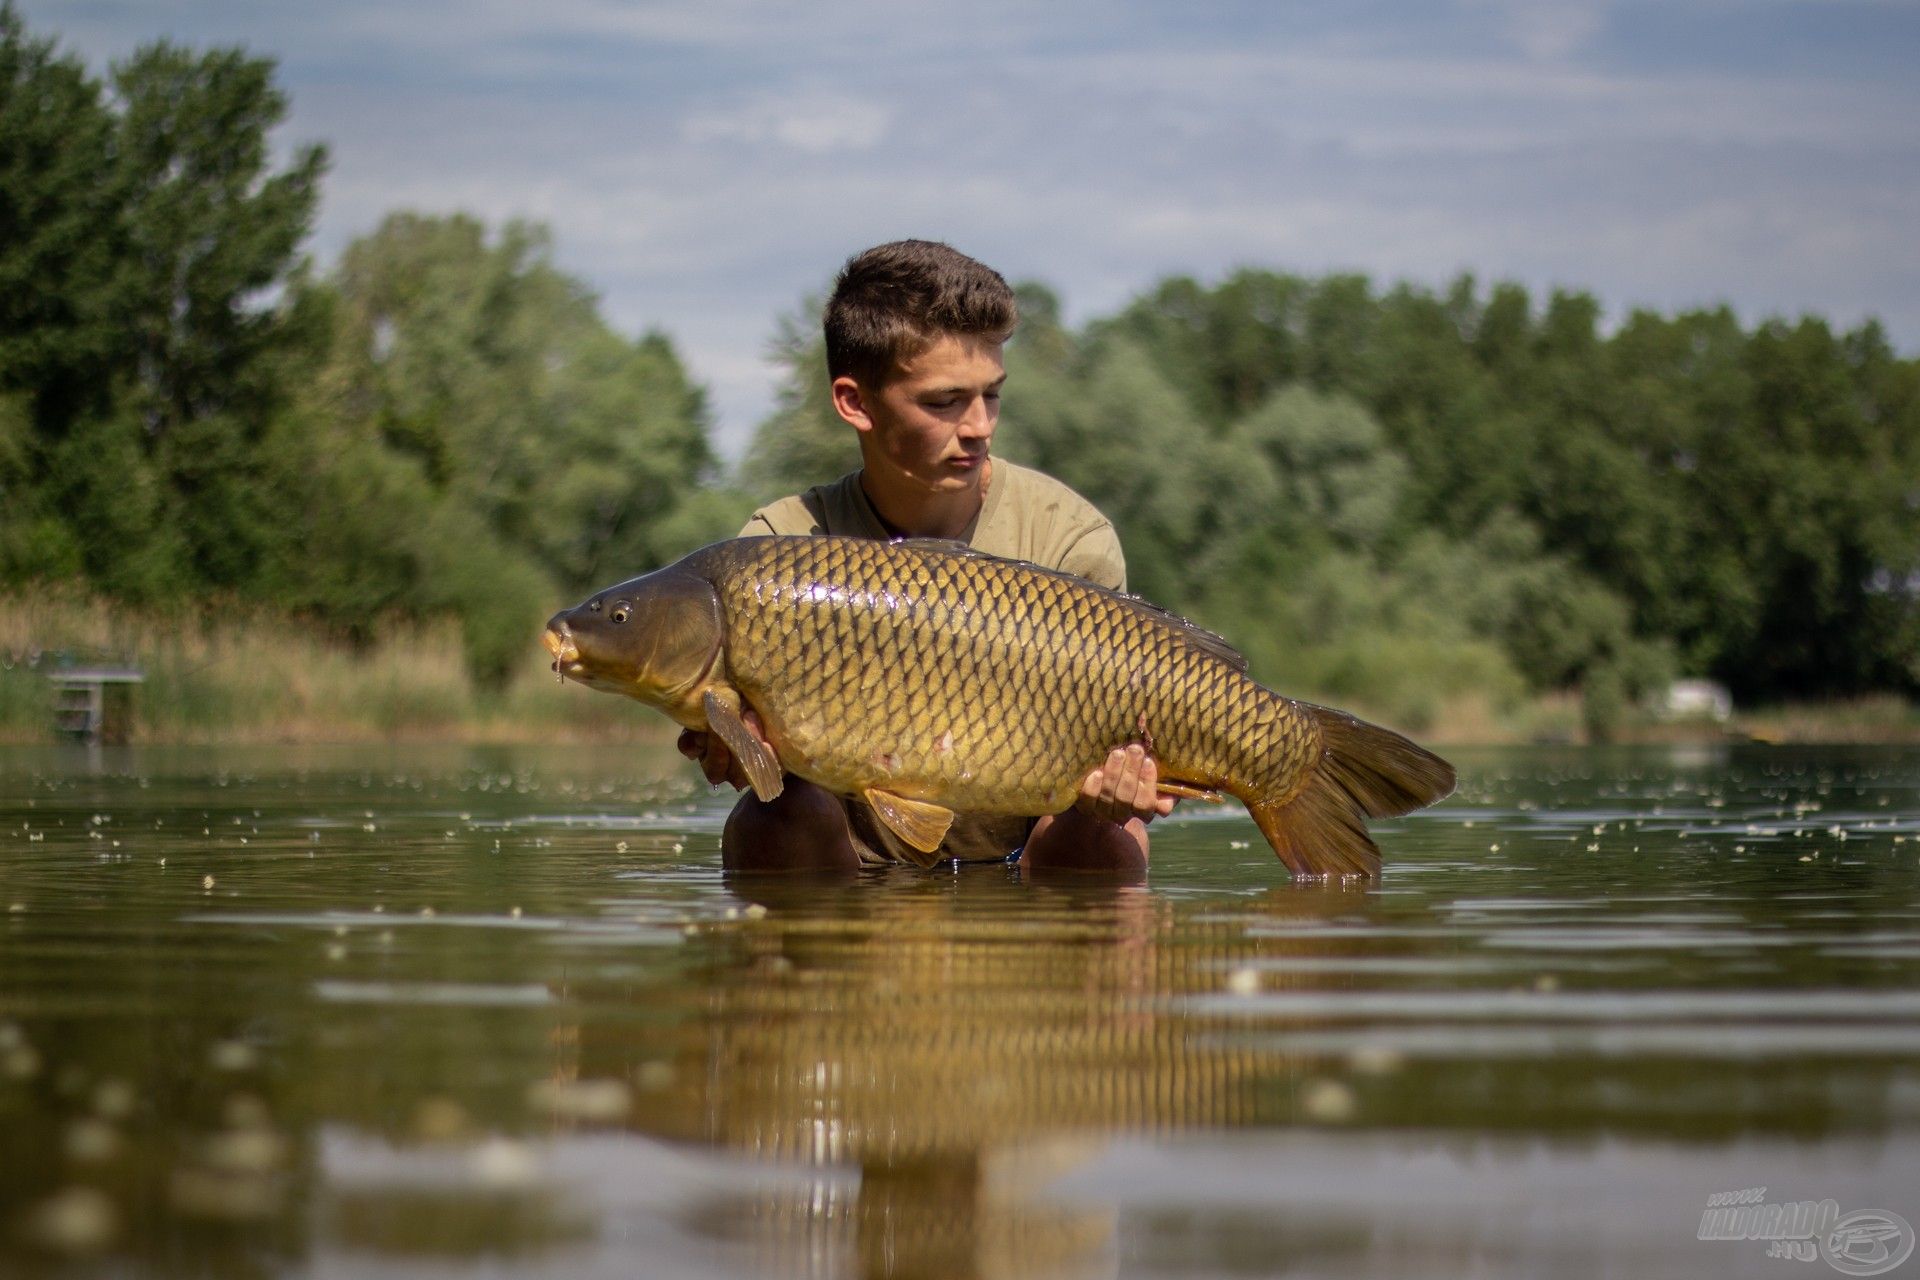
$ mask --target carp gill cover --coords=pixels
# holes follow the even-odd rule
[[[1378,875],[1380,859],[1364,820],[1401,815],[1446,797],[1455,785],[1451,766],[1405,738],[1341,712],[1288,699],[1249,678],[1245,659],[1220,638],[1149,604],[1068,575],[935,540],[880,541],[824,536],[744,538],[712,544],[659,571],[611,587],[550,620],[544,638],[560,676],[653,705],[684,726],[720,734],[763,801],[779,795],[787,772],[871,805],[897,856],[931,866],[956,812],[1030,816],[1063,811],[1075,801],[1080,783],[1116,745],[1144,741],[1158,763],[1164,793],[1215,800],[1235,795],[1295,877]],[[750,707],[764,728],[771,755],[743,721]]]

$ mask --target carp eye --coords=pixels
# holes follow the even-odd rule
[[[609,615],[611,621],[616,624],[625,623],[630,615],[630,608],[625,602],[615,605]]]

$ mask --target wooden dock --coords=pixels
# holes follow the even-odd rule
[[[55,715],[57,730],[80,741],[95,743],[110,740],[124,740],[130,720],[131,687],[144,682],[144,673],[134,667],[95,665],[87,666],[56,667],[45,673],[55,688]]]

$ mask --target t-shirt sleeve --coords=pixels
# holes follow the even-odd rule
[[[1105,587],[1120,591],[1126,591],[1126,570],[1123,551],[1112,525],[1103,521],[1077,539],[1062,558],[1059,568]]]
[[[755,511],[736,536],[741,537],[750,537],[773,536],[776,532],[764,511]]]

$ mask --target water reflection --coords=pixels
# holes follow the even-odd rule
[[[1588,1270],[1745,1274],[1752,1258],[1695,1241],[1696,1199],[1751,1183],[1901,1213],[1920,1120],[1920,756],[1754,753],[1698,762],[1630,752],[1488,756],[1469,769],[1458,801],[1386,831],[1392,874],[1367,893],[1292,890],[1241,818],[1196,813],[1164,827],[1150,884],[1024,883],[1010,870],[868,872],[842,882],[722,879],[714,849],[724,799],[684,798],[678,763],[452,752],[340,757],[126,757],[111,765],[15,756],[0,785],[0,1273],[81,1257],[153,1274],[410,1273],[424,1264],[479,1263],[524,1274],[1051,1276],[1273,1271],[1287,1258],[1313,1273]],[[1622,1237],[1590,1203],[1620,1203],[1663,1227]]]
[[[657,1010],[690,985],[701,997],[666,1038],[643,1021],[601,1017],[579,1025],[578,1075],[640,1082],[630,1123],[643,1132],[819,1170],[827,1176],[766,1199],[699,1204],[689,1216],[694,1229],[725,1238],[750,1237],[762,1258],[805,1258],[821,1274],[840,1272],[831,1259],[856,1259],[858,1275],[1022,1276],[1067,1274],[1113,1252],[1113,1212],[1051,1205],[1041,1195],[1045,1181],[1098,1151],[1104,1134],[1278,1123],[1316,1106],[1327,1120],[1345,1119],[1352,1100],[1279,1047],[1231,1043],[1231,1021],[1193,1015],[1188,998],[1239,986],[1305,987],[1320,979],[1298,972],[1262,975],[1247,964],[1277,955],[1337,955],[1344,944],[1327,938],[1250,941],[1244,923],[1248,916],[1295,924],[1354,910],[1352,894],[1284,891],[1239,907],[1234,920],[1176,926],[1175,906],[1142,887],[1034,888],[998,871],[944,879],[900,873],[841,886],[760,878],[735,884],[751,906],[710,933],[700,966],[667,991],[649,984],[595,984],[576,993],[590,1006]]]

